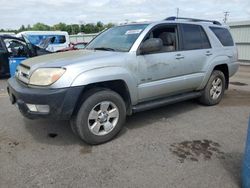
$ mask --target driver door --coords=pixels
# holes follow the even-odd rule
[[[9,54],[1,37],[0,39],[0,78],[5,77],[3,76],[7,76],[9,69],[9,62],[8,57],[9,59]]]
[[[182,57],[178,51],[179,49],[178,40],[179,42],[178,30],[178,26],[174,24],[165,24],[157,27],[150,31],[148,35],[144,40],[144,41],[150,38],[158,38],[162,39],[163,43],[162,50],[147,54],[139,55],[138,54],[137,58],[139,65],[138,95],[139,102],[150,100],[164,96],[175,94],[182,91],[180,89],[186,82],[180,77],[183,73],[182,66]]]
[[[0,76],[3,77],[9,76],[9,58],[12,57],[29,57],[29,51],[25,42],[22,40],[18,38],[10,36],[4,36],[0,38],[0,71],[1,75]]]

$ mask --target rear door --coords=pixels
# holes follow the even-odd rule
[[[216,50],[224,51],[222,52],[223,54],[221,55],[227,55],[229,59],[230,63],[233,63],[237,61],[238,60],[237,49],[235,45],[232,37],[228,29],[226,28],[221,27],[209,26],[210,29],[215,35],[222,45],[224,47]],[[227,61],[226,63],[228,63]]]
[[[186,86],[185,86],[187,90],[193,90],[199,87],[205,75],[204,68],[213,56],[213,53],[209,39],[206,34],[202,26],[194,24],[181,24],[181,42],[180,46],[181,50],[180,51],[181,57],[183,57],[182,61],[183,74],[185,77],[186,82]]]
[[[163,41],[163,45],[161,50],[152,53],[146,54],[138,54],[137,59],[139,68],[138,77],[138,97],[140,101],[150,100],[156,98],[163,96],[173,95],[181,91],[185,85],[184,81],[181,77],[183,73],[181,57],[179,56],[178,31],[178,24],[162,24],[155,27],[150,31],[145,38],[142,43],[150,38],[159,38]]]

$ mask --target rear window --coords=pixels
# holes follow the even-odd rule
[[[210,27],[210,28],[219,40],[223,46],[234,46],[234,43],[231,35],[228,29],[224,28],[214,27]]]
[[[197,25],[187,24],[183,24],[182,27],[183,46],[183,50],[189,50],[202,49],[206,49],[211,48],[211,46],[208,38],[204,30],[201,26]]]

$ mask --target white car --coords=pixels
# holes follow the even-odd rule
[[[69,47],[70,42],[69,39],[69,35],[67,32],[63,31],[25,31],[17,34],[16,37],[20,37],[25,36],[32,44],[37,45],[43,40],[50,37],[55,37],[55,39],[53,43],[49,45],[46,49],[47,50],[51,52],[55,52],[65,48]]]

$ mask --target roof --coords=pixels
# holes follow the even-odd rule
[[[64,31],[24,31],[19,33],[18,32],[17,36],[24,34],[33,35],[41,34],[45,35],[62,34],[68,35],[68,32]]]
[[[133,22],[122,24],[119,26],[124,25],[131,25],[142,24],[146,24],[151,25],[151,24],[155,25],[165,23],[185,23],[201,25],[213,26],[224,27],[228,27],[228,26],[216,20],[207,20],[192,18],[186,18],[178,17],[180,18],[174,17],[169,17],[163,20],[157,21],[151,21],[137,22]]]
[[[199,21],[187,21],[183,20],[185,21],[181,20],[163,20],[161,21],[144,22],[136,22],[124,24],[123,24],[119,26],[126,25],[130,25],[145,24],[151,25],[151,24],[155,25],[167,23],[180,23],[184,24],[186,23],[191,24],[204,25],[209,26],[224,27],[228,27],[228,26],[223,24],[221,25],[211,23],[213,22]]]

